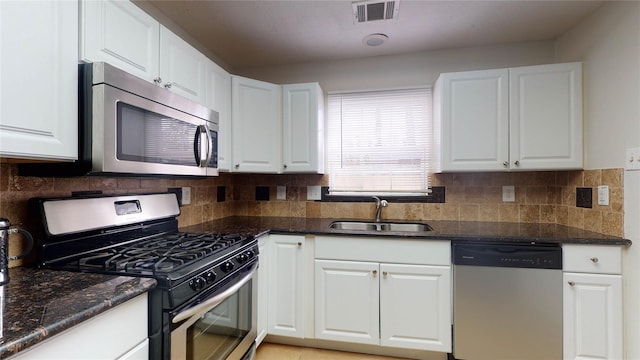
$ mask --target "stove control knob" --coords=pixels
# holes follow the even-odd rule
[[[205,279],[201,277],[196,277],[198,278],[192,279],[189,283],[189,285],[193,290],[198,291],[202,290],[205,287],[206,283]]]
[[[230,261],[227,261],[221,265],[221,269],[225,272],[229,272],[230,271],[234,268],[234,264]]]
[[[207,283],[213,283],[215,281],[216,277],[216,276],[215,272],[211,271],[210,271],[205,274],[205,279]]]
[[[244,253],[248,256],[249,260],[250,259],[254,257],[256,256],[254,255],[256,255],[254,250],[249,250]]]
[[[249,255],[246,253],[242,253],[236,257],[236,259],[240,264],[244,263],[249,260]]]

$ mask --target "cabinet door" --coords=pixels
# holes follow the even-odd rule
[[[564,273],[563,306],[563,348],[565,360],[576,359],[623,359],[622,281],[621,275]]]
[[[89,62],[106,62],[150,82],[157,78],[159,73],[159,36],[160,26],[157,21],[131,2],[118,0],[82,0],[81,5],[80,40],[80,59]]]
[[[218,146],[218,170],[230,171],[231,165],[231,75],[221,67],[208,60],[207,72],[208,76],[207,87],[207,106],[211,109],[217,111],[219,115]]]
[[[370,262],[315,260],[315,337],[320,339],[379,345],[379,264]]]
[[[510,88],[510,145],[511,167],[524,170],[575,169],[583,169],[582,90],[582,75],[580,62],[514,68],[509,70]]]
[[[208,60],[203,54],[168,29],[160,26],[160,77],[162,80],[162,85],[172,91],[182,96],[200,104],[206,104],[206,67]]]
[[[39,359],[55,360],[86,359],[137,359],[148,358],[148,346],[147,341],[148,325],[147,294],[145,293],[76,325],[15,355],[12,359],[28,360]]]
[[[380,264],[380,311],[381,345],[387,346],[446,352],[451,352],[451,301],[450,297],[451,267],[392,264]]]
[[[268,274],[269,260],[267,241],[268,236],[263,236],[258,239],[259,253],[259,264],[257,276],[258,291],[257,298],[257,336],[256,343],[258,347],[267,334],[268,324],[268,317],[267,315],[269,311],[268,304],[268,299],[269,279]]]
[[[78,35],[78,2],[72,1],[0,1],[0,157],[57,160],[77,160],[77,105],[78,71],[77,67]]]
[[[269,334],[303,338],[304,333],[303,274],[303,257],[304,236],[269,235],[269,242],[269,289],[269,310],[268,314]]]
[[[434,151],[436,158],[434,166],[436,172],[449,171],[507,170],[509,161],[508,84],[508,69],[490,70],[442,74],[436,83],[434,97]]]
[[[281,171],[282,142],[281,87],[277,85],[237,76],[232,76],[232,125],[233,171],[242,172],[277,173]]]
[[[295,84],[283,85],[282,89],[283,97],[283,171],[293,173],[324,173],[324,167],[324,114],[324,101],[322,91],[318,83],[306,83],[304,84]]]

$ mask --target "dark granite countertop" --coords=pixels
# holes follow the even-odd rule
[[[154,288],[156,284],[155,279],[46,270],[23,267],[9,268],[10,283],[0,288],[2,317],[0,325],[1,332],[0,343],[0,359],[4,359],[14,354],[120,304]]]
[[[182,231],[205,232],[234,233],[257,236],[269,233],[294,234],[335,235],[343,234],[365,236],[407,237],[429,240],[441,239],[462,241],[529,242],[539,242],[616,245],[630,246],[632,241],[620,237],[610,236],[568,226],[553,224],[456,221],[422,221],[432,226],[433,231],[423,232],[386,232],[347,230],[330,229],[329,224],[336,219],[312,218],[266,217],[242,217],[234,216],[183,228]]]

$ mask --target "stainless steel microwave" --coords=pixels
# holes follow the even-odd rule
[[[25,175],[75,176],[80,175],[114,175],[135,176],[139,175],[178,176],[218,176],[217,162],[218,158],[218,113],[206,107],[173,93],[169,90],[148,82],[103,62],[79,64],[79,159],[73,164],[55,164],[42,165],[25,165],[19,170]],[[38,174],[29,170],[40,169]]]

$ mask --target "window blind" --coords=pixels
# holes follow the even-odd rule
[[[329,94],[328,99],[327,153],[330,193],[334,195],[347,194],[379,194],[414,195],[427,193],[431,131],[432,97],[430,88],[415,88],[409,89],[340,93]]]

